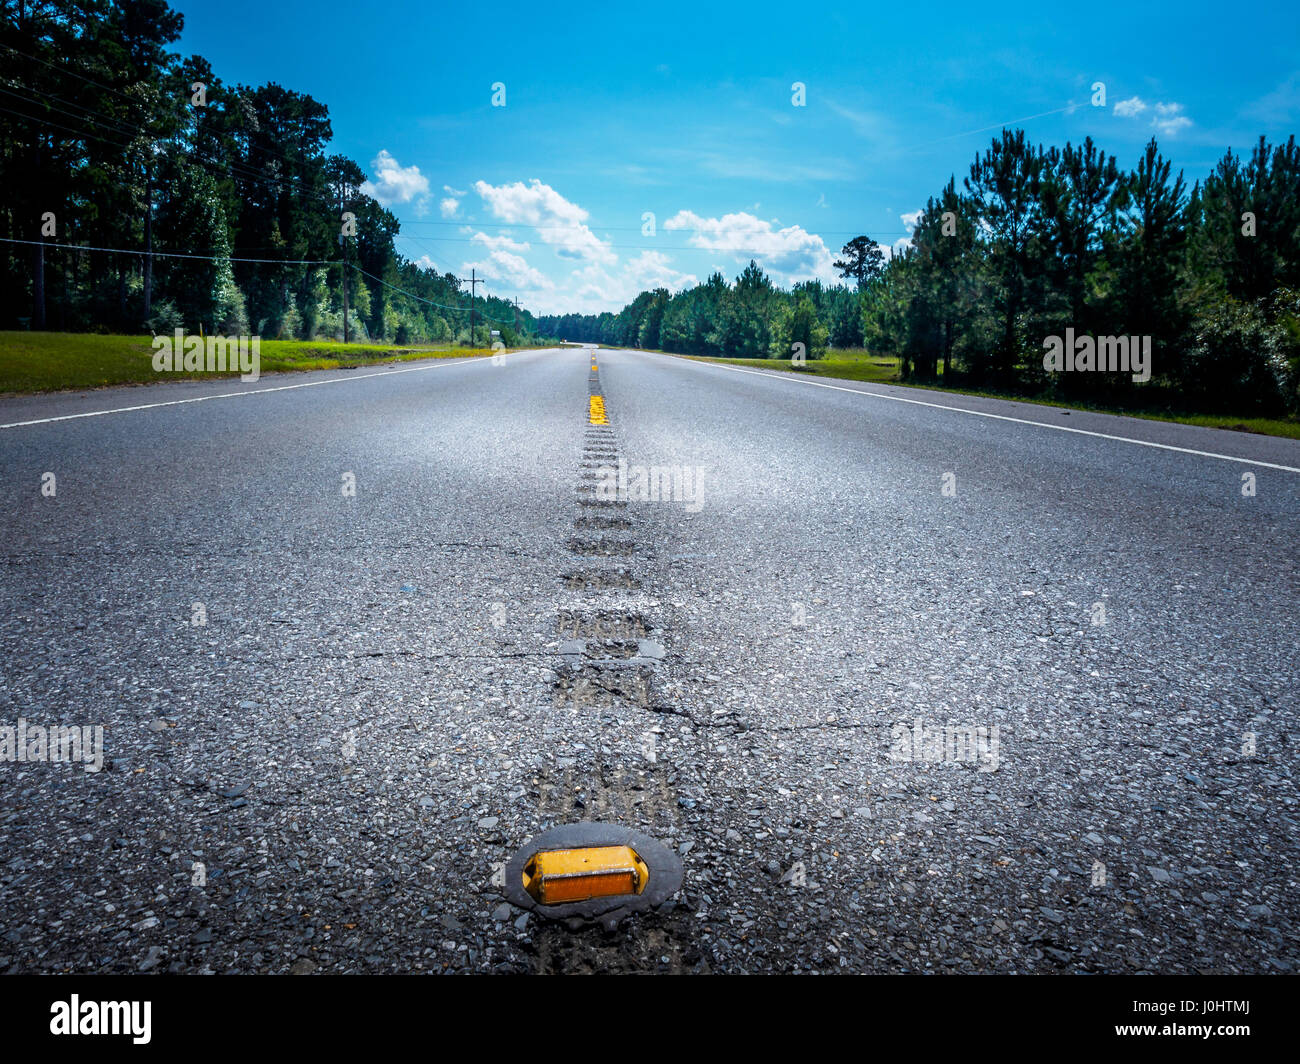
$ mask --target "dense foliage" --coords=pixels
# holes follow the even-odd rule
[[[1125,401],[1143,396],[1206,410],[1273,413],[1300,408],[1300,152],[1294,138],[1272,147],[1262,137],[1245,160],[1229,150],[1212,173],[1189,190],[1152,139],[1131,172],[1089,140],[1059,149],[1031,145],[1022,131],[1003,131],[974,162],[960,187],[955,178],[925,204],[907,248],[886,263],[866,236],[849,241],[835,265],[857,290],[804,282],[782,292],[751,262],[732,285],[719,274],[686,291],[642,293],[618,315],[541,317],[542,332],[566,338],[722,357],[789,357],[791,342],[803,342],[811,359],[834,347],[857,347],[899,358],[905,378],[955,380],[983,387]],[[1079,335],[1152,337],[1152,381],[1138,384],[1127,373],[1055,373],[1043,370],[1044,340],[1069,328]]]
[[[343,260],[346,253],[349,338],[400,342],[469,340],[469,296],[456,276],[419,267],[394,251],[399,221],[360,189],[365,175],[355,161],[327,152],[332,133],[326,105],[274,83],[257,87],[224,84],[202,56],[180,57],[167,49],[180,35],[184,19],[163,0],[27,0],[0,4],[0,180],[5,190],[0,249],[0,329],[26,322],[35,328],[122,331],[179,327],[287,338],[343,337]],[[515,343],[515,307],[478,293],[475,342],[486,345],[490,326]],[[343,212],[355,215],[355,233],[340,247]],[[520,313],[521,333],[536,332],[531,314]]]

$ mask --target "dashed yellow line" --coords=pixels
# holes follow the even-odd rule
[[[589,423],[595,425],[604,425],[609,424],[606,414],[603,396],[597,395],[592,395],[589,399]]]

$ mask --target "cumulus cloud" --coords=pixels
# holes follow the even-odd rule
[[[402,167],[388,151],[381,149],[371,164],[376,179],[363,182],[360,190],[386,207],[413,202],[420,208],[426,203],[430,193],[429,180],[421,174],[417,166]]]
[[[505,250],[515,252],[521,252],[531,250],[531,245],[527,242],[518,242],[514,240],[507,234],[493,236],[483,232],[475,232],[471,238],[472,242],[480,244],[491,250]]]
[[[590,263],[572,271],[571,278],[564,286],[529,302],[541,313],[595,313],[623,307],[643,291],[662,287],[674,292],[700,283],[695,275],[675,270],[668,255],[658,251],[643,251],[615,270],[601,263]]]
[[[705,250],[731,253],[739,262],[753,258],[781,284],[808,279],[819,279],[833,284],[837,277],[832,265],[833,257],[822,238],[796,225],[778,228],[778,222],[764,220],[744,211],[724,215],[719,218],[705,218],[684,209],[663,223],[666,230],[691,230],[690,244]]]
[[[503,249],[491,250],[487,259],[463,264],[461,270],[462,275],[474,270],[486,280],[496,282],[508,289],[522,291],[545,291],[555,287],[552,281],[529,264],[522,256]]]
[[[526,183],[517,182],[495,186],[480,180],[473,187],[493,216],[506,223],[532,226],[536,231],[539,239],[554,248],[557,254],[563,257],[613,265],[617,258],[604,241],[600,240],[586,224],[589,214],[586,210],[566,199],[552,187],[535,178]]]
[[[1191,126],[1192,122],[1189,118],[1182,114],[1183,106],[1177,103],[1156,103],[1155,108],[1155,115],[1152,124],[1158,131],[1172,136],[1183,129]]]
[[[627,286],[632,298],[644,290],[664,288],[674,292],[696,285],[699,280],[692,274],[680,272],[671,266],[671,258],[662,252],[647,250],[632,258],[623,266],[620,277]]]
[[[887,261],[900,254],[913,246],[913,235],[916,227],[924,213],[924,209],[920,208],[910,212],[901,213],[898,217],[909,235],[896,239],[891,245],[880,245]]]
[[[466,190],[459,190],[445,184],[442,189],[447,195],[439,201],[441,217],[449,219],[456,217],[459,211],[460,201],[467,194]]]
[[[1127,118],[1138,118],[1151,109],[1152,113],[1149,125],[1158,132],[1168,136],[1172,136],[1193,125],[1192,120],[1184,114],[1184,108],[1182,104],[1174,102],[1156,102],[1150,106],[1137,95],[1124,100],[1119,101],[1112,107],[1116,116]]]

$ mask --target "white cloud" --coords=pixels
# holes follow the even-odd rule
[[[924,209],[918,209],[914,211],[902,213],[898,216],[909,235],[897,239],[890,245],[880,245],[886,261],[902,253],[913,245],[913,234],[916,227],[924,213]]]
[[[486,260],[464,263],[461,268],[462,275],[469,273],[472,269],[487,280],[496,282],[509,289],[520,291],[545,291],[555,287],[552,281],[529,264],[522,257],[507,250],[497,249],[491,252]]]
[[[618,258],[587,226],[588,212],[565,198],[550,186],[535,178],[526,185],[522,182],[494,186],[482,181],[475,182],[474,188],[494,216],[505,223],[533,226],[541,240],[555,249],[561,257],[611,264]]]
[[[635,289],[632,298],[642,290],[664,288],[674,292],[696,285],[699,280],[692,274],[683,273],[670,266],[671,259],[662,252],[646,250],[628,261],[623,267],[622,276]]]
[[[1155,102],[1151,107],[1153,113],[1149,125],[1158,132],[1171,137],[1194,124],[1185,114],[1183,105],[1175,102]],[[1118,101],[1112,109],[1117,117],[1138,118],[1148,111],[1149,105],[1138,96],[1134,96],[1127,99]]]
[[[1193,124],[1191,120],[1182,114],[1183,106],[1177,103],[1156,103],[1155,108],[1155,117],[1152,124],[1159,132],[1169,135],[1174,135],[1181,130],[1189,127]]]
[[[530,301],[530,308],[542,313],[597,313],[609,310],[618,311],[643,291],[662,287],[674,292],[700,283],[695,275],[681,272],[672,267],[670,257],[660,251],[644,251],[614,270],[604,264],[590,263],[572,271],[571,279],[560,288]]]
[[[422,208],[430,193],[429,180],[421,174],[417,166],[402,167],[388,151],[381,149],[370,165],[376,176],[374,181],[366,180],[361,187],[362,192],[372,197],[385,207],[416,201],[417,208]]]
[[[461,199],[467,194],[466,190],[458,190],[449,185],[443,185],[443,191],[448,195],[440,200],[440,212],[443,218],[454,218],[458,213]]]
[[[483,232],[475,232],[471,238],[472,242],[480,244],[491,250],[505,250],[515,252],[521,252],[531,250],[531,245],[526,242],[518,242],[514,240],[507,234],[502,234],[498,236],[492,236]]]
[[[728,214],[718,218],[705,218],[683,209],[664,223],[665,230],[693,230],[690,244],[701,249],[729,253],[739,261],[754,259],[780,284],[816,278],[832,284],[837,280],[831,253],[820,236],[809,232],[797,225],[777,228],[778,222],[764,220],[746,212]]]

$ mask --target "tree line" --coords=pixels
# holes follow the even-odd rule
[[[1022,130],[1003,130],[975,160],[959,186],[955,176],[923,206],[907,248],[889,258],[866,236],[846,243],[835,266],[847,284],[826,286],[814,281],[778,290],[753,260],[730,285],[720,274],[680,293],[644,292],[618,314],[539,317],[542,332],[564,338],[720,357],[790,357],[792,343],[803,343],[808,358],[824,357],[829,347],[865,347],[873,354],[897,358],[903,379],[954,383],[1009,391],[1264,414],[1300,411],[1300,154],[1294,137],[1272,146],[1262,136],[1244,158],[1229,149],[1210,174],[1190,187],[1152,139],[1129,171],[1090,139],[1060,148],[1031,144]],[[1077,336],[1152,338],[1152,380],[1137,384],[1129,373],[1053,373],[1044,368],[1044,344],[1070,330]]]
[[[327,105],[273,82],[258,87],[224,83],[201,55],[184,58],[167,50],[183,29],[183,16],[162,0],[25,0],[3,3],[0,44],[0,178],[6,191],[0,222],[0,326],[159,333],[177,328],[300,339],[343,338],[345,296],[349,339],[404,343],[458,341],[487,346],[490,328],[512,345],[537,331],[532,315],[495,296],[474,299],[476,326],[470,337],[470,296],[455,275],[421,267],[396,252],[397,217],[360,190],[366,176],[353,160],[328,151],[332,133]]]
[[[662,288],[642,293],[618,313],[539,315],[538,326],[543,334],[555,338],[670,351],[685,354],[724,357],[789,357],[793,343],[803,343],[808,358],[823,357],[828,347],[858,347],[864,339],[859,293],[844,285],[825,285],[815,280],[795,284],[789,292],[779,289],[757,263],[751,260],[732,285],[717,271],[703,283],[674,294]]]

